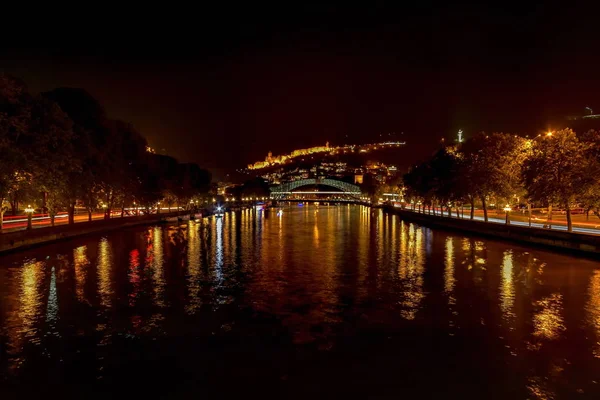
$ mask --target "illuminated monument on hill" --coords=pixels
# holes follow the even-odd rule
[[[305,149],[297,149],[288,154],[274,156],[270,151],[264,161],[259,161],[248,165],[247,170],[256,170],[280,164],[284,164],[290,162],[295,158],[313,154],[322,153],[337,154],[343,152],[355,152],[353,151],[366,152],[373,150],[382,149],[388,147],[398,147],[405,144],[405,142],[387,142],[371,144],[357,145],[348,145],[333,147],[331,147],[327,141],[325,146],[318,146]]]

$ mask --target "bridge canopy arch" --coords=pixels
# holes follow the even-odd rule
[[[302,187],[311,186],[327,186],[338,190],[340,194],[344,194],[358,197],[362,194],[359,186],[342,181],[328,178],[320,179],[310,178],[312,179],[304,179],[285,183],[271,188],[271,198],[276,199],[282,199],[293,193]],[[314,192],[317,193],[330,193],[328,192]]]

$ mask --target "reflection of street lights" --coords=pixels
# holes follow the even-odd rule
[[[28,206],[25,210],[28,216],[27,225],[27,230],[31,230],[32,228],[32,215],[34,211],[34,209],[30,206],[32,205],[28,205]]]
[[[507,204],[503,209],[506,213],[506,218],[505,222],[507,225],[510,224],[509,216],[509,212],[513,209],[510,207],[511,206]]]

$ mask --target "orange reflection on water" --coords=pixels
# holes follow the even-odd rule
[[[33,261],[24,263],[21,278],[21,287],[19,299],[20,305],[18,314],[22,322],[19,332],[22,337],[27,339],[30,343],[39,344],[40,339],[36,325],[41,318],[42,314],[44,295],[41,287],[41,283],[44,273],[45,263],[38,261]]]
[[[163,232],[162,228],[157,226],[157,227],[152,228],[152,243],[148,246],[149,250],[147,257],[153,272],[154,294],[154,304],[160,307],[165,307],[164,296],[165,283],[164,274],[164,260],[163,237]]]
[[[564,330],[566,330],[562,316],[563,302],[562,295],[558,293],[555,293],[537,302],[536,306],[541,310],[533,316],[534,330],[534,336],[550,340],[557,339]]]
[[[112,257],[112,250],[110,242],[105,238],[101,238],[99,245],[99,250],[97,270],[99,284],[98,291],[101,304],[105,307],[111,307],[112,285],[111,281]]]
[[[73,250],[74,269],[75,277],[75,289],[76,295],[78,300],[82,302],[87,302],[85,298],[84,288],[86,281],[86,270],[90,263],[86,253],[87,253],[87,246],[83,245],[78,247]]]
[[[513,308],[515,297],[515,289],[513,279],[513,254],[511,250],[508,250],[504,252],[501,274],[500,294],[501,298],[501,302],[500,306],[504,317],[507,320],[512,320],[515,315]]]
[[[454,276],[455,263],[455,259],[453,242],[452,237],[447,237],[445,245],[445,261],[444,284],[445,292],[449,295],[453,292],[456,280]],[[454,304],[454,300],[452,296],[450,296],[449,301]]]
[[[402,317],[408,320],[414,319],[422,301],[425,296],[423,292],[423,283],[424,259],[423,238],[422,228],[417,228],[414,224],[410,224],[407,230],[402,231],[401,238],[402,256],[400,260],[399,273],[400,278],[403,279],[404,296],[400,303],[402,308],[400,313]]]
[[[200,283],[201,275],[201,255],[200,236],[197,229],[201,229],[201,222],[192,223],[192,221],[188,226],[187,264],[187,274],[188,300],[185,309],[188,314],[193,314],[199,309],[202,303],[200,297],[200,293],[201,287]]]
[[[552,400],[556,398],[554,392],[549,389],[547,380],[543,379],[539,377],[532,377],[528,379],[526,386],[533,398],[539,400]]]
[[[462,248],[465,254],[465,259],[463,262],[467,267],[468,270],[474,270],[477,274],[473,275],[474,280],[481,283],[482,277],[480,272],[485,270],[486,259],[482,256],[481,252],[485,250],[485,246],[483,242],[474,240],[470,238],[463,238],[462,243]]]
[[[5,299],[9,307],[6,320],[1,322],[3,330],[7,336],[7,350],[5,354],[10,356],[9,369],[19,368],[25,359],[19,356],[27,345],[38,346],[41,342],[40,324],[43,320],[44,314],[43,310],[44,298],[43,283],[45,267],[45,263],[40,261],[32,260],[24,263],[17,274],[18,280],[16,285],[12,286],[14,295],[9,294]]]
[[[586,307],[588,323],[592,326],[596,335],[596,343],[593,350],[593,353],[596,358],[600,358],[600,270],[595,270],[590,280],[590,283],[588,289],[589,299]]]

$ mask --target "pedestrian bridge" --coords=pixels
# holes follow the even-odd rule
[[[281,200],[293,197],[305,197],[325,195],[340,196],[359,199],[361,195],[360,187],[356,185],[341,181],[327,178],[323,179],[316,179],[306,179],[285,183],[275,187],[271,188],[271,199],[277,200]],[[302,188],[312,186],[325,186],[335,190],[326,191],[320,190],[301,190]]]

